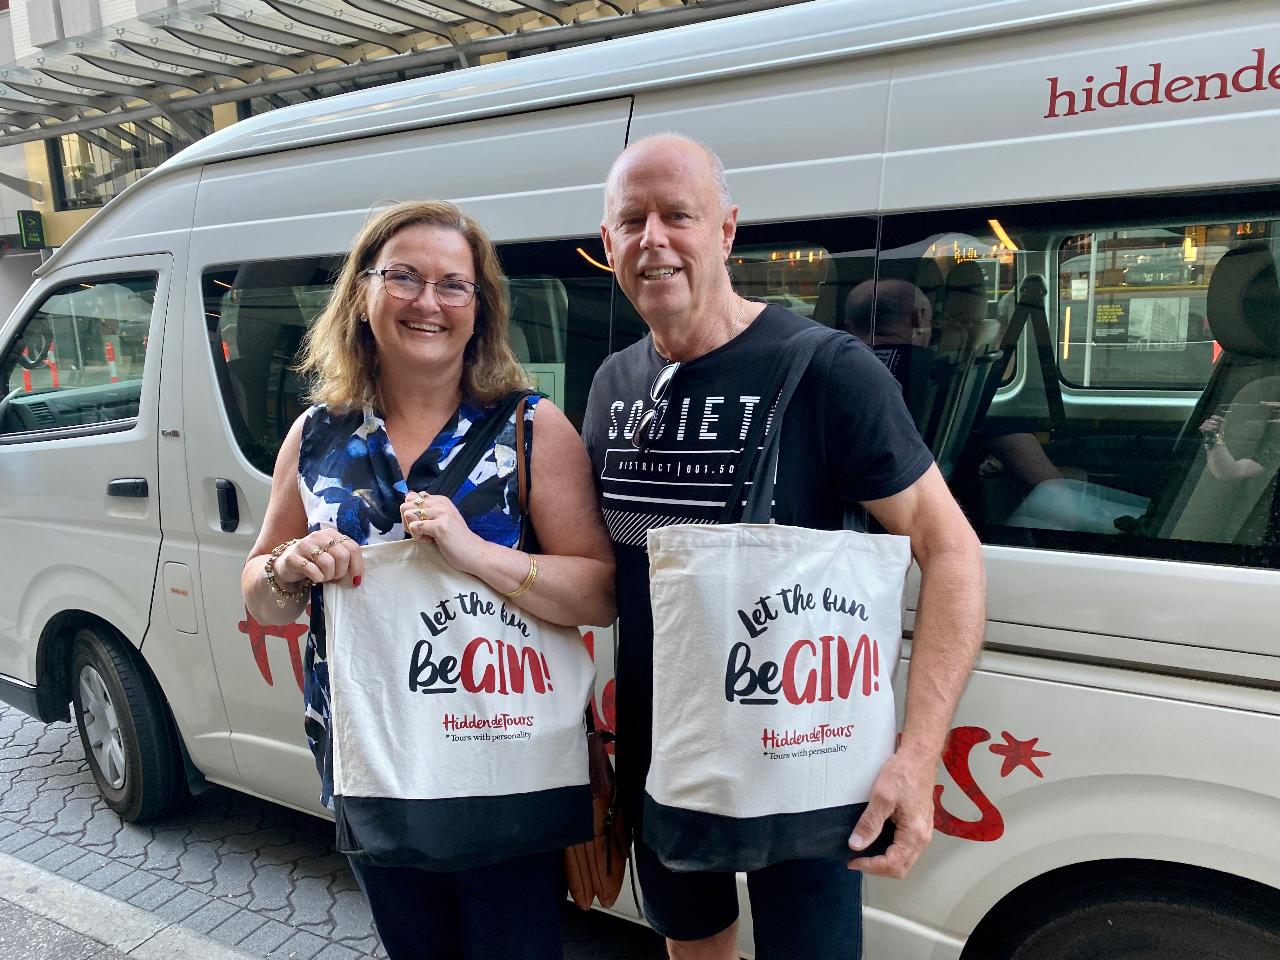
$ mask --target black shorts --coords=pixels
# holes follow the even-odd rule
[[[861,872],[849,870],[844,859],[787,861],[747,874],[757,960],[855,960],[861,956],[862,913]],[[734,873],[685,873],[668,870],[638,837],[635,846],[635,868],[640,887],[645,917],[656,931],[672,940],[699,940],[715,935],[730,926],[739,915],[737,879]]]

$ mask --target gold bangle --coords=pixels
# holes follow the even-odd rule
[[[282,543],[273,548],[264,566],[264,577],[273,593],[278,607],[285,607],[286,601],[305,602],[309,594],[309,587],[304,587],[294,591],[286,590],[280,586],[275,573],[275,563],[286,550],[299,541],[295,538]]]
[[[526,593],[532,586],[537,578],[538,572],[538,568],[536,557],[530,553],[529,558],[530,563],[528,574],[520,586],[514,591],[502,594],[509,599],[514,599],[519,597]]]

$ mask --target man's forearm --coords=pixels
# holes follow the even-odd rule
[[[942,752],[955,710],[983,641],[985,621],[985,575],[980,547],[975,539],[970,543],[953,544],[922,560],[922,580],[912,641],[901,749],[934,763]]]

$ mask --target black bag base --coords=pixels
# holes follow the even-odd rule
[[[882,855],[893,841],[894,825],[887,821],[879,837],[864,851],[856,853],[849,848],[848,839],[867,804],[855,804],[791,814],[780,814],[749,818],[736,818],[659,804],[646,792],[643,799],[643,840],[665,866],[676,872],[750,872],[781,862],[800,859],[850,859]]]
[[[363,865],[414,867],[432,871],[449,872],[490,865],[516,858],[560,849],[592,839],[594,832],[590,784],[501,796],[406,800],[395,798],[335,796],[336,851]]]

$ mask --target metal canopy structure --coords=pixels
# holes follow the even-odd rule
[[[495,56],[513,57],[799,2],[804,0],[407,0],[189,0],[140,17],[45,45],[41,51],[0,68],[0,146],[93,131],[99,144],[128,146],[142,129],[147,135],[199,139],[208,124],[194,114],[218,104],[261,98],[277,106],[300,99],[316,99],[372,85],[475,65]],[[162,117],[168,129],[151,121]]]

